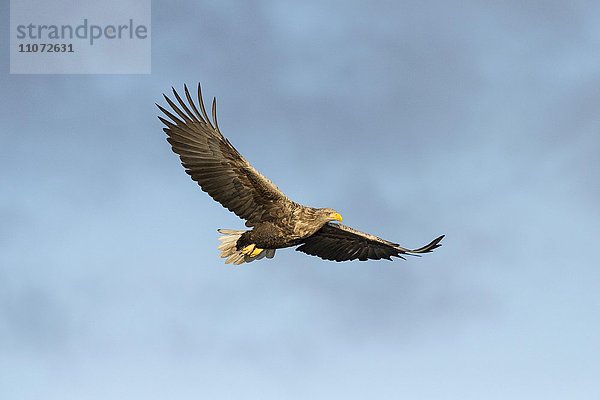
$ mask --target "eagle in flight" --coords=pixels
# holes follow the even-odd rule
[[[342,216],[332,208],[314,208],[301,205],[291,200],[247,161],[222,134],[218,126],[216,110],[216,98],[212,103],[212,122],[208,115],[203,102],[200,84],[198,84],[197,104],[192,98],[185,84],[184,91],[187,104],[173,88],[173,94],[177,104],[164,94],[164,97],[172,112],[156,104],[168,119],[159,116],[173,151],[178,155],[186,171],[214,200],[246,221],[245,225],[253,229],[247,230],[219,229],[221,243],[218,247],[226,263],[240,264],[264,258],[273,258],[277,249],[298,246],[296,250],[331,261],[370,260],[387,259],[430,252],[440,246],[443,234],[425,246],[411,250],[394,243],[341,224]]]

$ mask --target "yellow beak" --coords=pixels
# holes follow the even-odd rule
[[[342,222],[342,216],[338,213],[333,213],[331,216],[333,219],[338,221]]]

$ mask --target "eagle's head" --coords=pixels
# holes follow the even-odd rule
[[[324,221],[325,219],[325,222],[336,221],[342,222],[342,216],[336,210],[329,208],[320,208],[319,210],[319,214]]]

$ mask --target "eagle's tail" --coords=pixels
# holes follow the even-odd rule
[[[237,247],[237,242],[241,236],[241,235],[247,231],[241,230],[218,229],[218,232],[224,235],[218,238],[222,243],[217,247],[221,251],[220,258],[227,258],[225,262],[227,264],[232,263],[239,265],[245,262],[246,263],[261,259],[265,257],[269,258],[273,258],[275,254],[275,249],[261,249],[252,244],[238,250]]]

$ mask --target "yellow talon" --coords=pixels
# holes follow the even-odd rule
[[[251,244],[246,246],[241,250],[242,254],[246,255],[252,258],[258,256],[263,250],[264,249],[256,248],[255,244]]]
[[[246,246],[241,250],[242,254],[246,255],[250,255],[254,250],[255,249],[255,245],[253,244],[251,244]]]
[[[255,248],[249,256],[253,258],[254,257],[258,256],[263,250],[264,249],[256,248]]]

